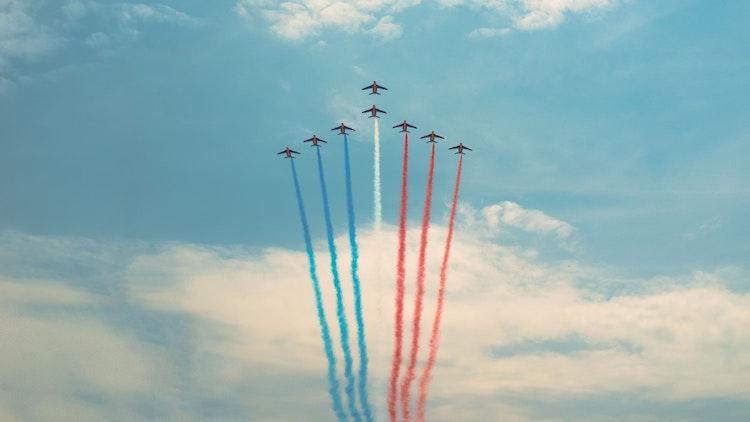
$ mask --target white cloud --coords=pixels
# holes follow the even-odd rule
[[[137,419],[137,408],[124,409],[117,406],[104,407],[102,403],[96,404],[97,398],[111,404],[129,396],[148,396],[160,394],[167,385],[174,382],[174,367],[159,352],[118,332],[103,319],[92,316],[91,310],[104,305],[103,297],[65,286],[58,282],[29,279],[16,279],[0,276],[0,318],[4,340],[0,345],[0,377],[8,383],[0,400],[0,413],[2,420],[59,420],[61,415],[72,420]],[[66,309],[77,309],[79,312],[62,312]]]
[[[543,393],[556,397],[575,397],[608,393],[648,394],[651,400],[666,401],[718,397],[742,398],[750,393],[750,360],[744,352],[750,345],[750,335],[745,328],[750,321],[750,296],[725,290],[720,276],[697,274],[660,282],[660,290],[603,297],[598,291],[575,287],[578,279],[595,275],[574,263],[545,264],[535,257],[464,232],[458,233],[452,259],[442,349],[434,386],[435,401],[453,405],[454,416],[479,405],[472,413],[490,411],[481,404],[494,395]],[[143,258],[130,269],[134,288],[152,307],[186,311],[236,328],[241,333],[222,344],[214,344],[212,351],[286,372],[313,373],[323,371],[317,328],[303,253],[271,248],[258,255],[178,245],[160,254]],[[361,232],[362,268],[374,383],[382,386],[390,349],[392,301],[392,275],[383,269],[394,267],[394,257],[377,251],[390,250],[396,233],[391,227],[383,236],[390,241],[378,244],[371,232]],[[427,286],[434,286],[437,261],[445,234],[443,227],[432,227]],[[334,300],[326,272],[326,251],[319,247],[316,252],[331,324]],[[409,233],[409,269],[413,269],[418,234],[416,229]],[[434,291],[426,299],[425,320],[430,322],[434,304]],[[173,284],[154,284],[140,274],[155,274]],[[345,249],[339,249],[342,268],[348,259]],[[557,350],[556,344],[569,345],[573,350]],[[467,404],[456,397],[476,397]],[[341,247],[347,243],[343,237],[336,240]],[[407,316],[413,298],[407,297]],[[346,303],[351,321],[352,302]]]
[[[398,38],[402,35],[403,31],[402,26],[395,22],[392,16],[388,15],[381,18],[377,23],[370,31],[374,35],[384,40],[390,40]]]
[[[419,4],[421,0],[362,0],[349,2],[332,0],[300,0],[278,3],[260,0],[239,0],[235,6],[236,13],[244,18],[251,19],[258,16],[269,22],[271,32],[284,39],[298,41],[317,35],[324,29],[335,29],[351,33],[363,33],[368,32],[385,40],[390,40],[400,36],[402,30],[389,13],[396,13]]]
[[[140,3],[135,4],[123,3],[119,7],[120,19],[125,22],[136,20],[163,23],[165,22],[183,24],[197,24],[199,20],[185,13],[168,6],[160,4],[155,4],[151,5]]]
[[[269,23],[271,32],[283,39],[294,41],[300,41],[313,36],[319,36],[324,29],[335,29],[351,33],[361,33],[368,32],[384,40],[390,40],[400,37],[403,31],[402,26],[394,22],[395,15],[407,9],[421,4],[421,0],[357,0],[351,1],[329,0],[295,0],[283,2],[277,2],[265,0],[238,0],[233,10],[240,16],[251,21],[259,17]],[[615,4],[619,0],[437,0],[438,4],[445,8],[464,6],[483,12],[487,11],[493,15],[510,19],[513,27],[522,30],[534,30],[554,27],[562,23],[567,15],[591,13],[598,10],[603,10]],[[470,32],[469,37],[500,37],[510,34],[511,28],[496,28],[482,27]]]
[[[506,16],[510,18],[516,28],[523,30],[533,30],[556,27],[565,20],[566,15],[589,13],[613,6],[619,0],[438,0],[439,4],[445,7],[467,6],[477,9],[484,9],[501,16]],[[480,33],[476,35],[484,35]]]
[[[505,227],[520,229],[529,232],[543,234],[553,234],[562,239],[569,238],[575,229],[570,224],[550,216],[539,210],[527,209],[512,201],[505,201],[500,203],[486,206],[481,209],[476,211],[467,204],[463,204],[460,212],[464,215],[477,213],[482,217],[483,227],[492,231],[496,231],[501,230]],[[475,221],[476,217],[473,215],[470,218]]]
[[[51,51],[60,46],[63,42],[62,38],[51,29],[41,23],[35,18],[36,2],[20,0],[0,0],[0,71],[2,68],[2,64],[10,58],[19,58],[34,59]]]
[[[509,28],[488,28],[484,27],[472,30],[468,35],[469,38],[484,38],[503,37],[508,35],[513,31]]]
[[[467,213],[456,235],[450,267],[441,349],[432,390],[431,420],[489,420],[501,413],[509,420],[534,420],[532,409],[517,404],[543,400],[594,398],[609,394],[661,403],[714,398],[741,399],[750,394],[750,331],[750,295],[727,290],[728,277],[743,276],[735,271],[715,271],[631,281],[628,292],[612,292],[607,269],[590,269],[574,261],[548,263],[518,246],[501,244],[480,233],[487,228],[508,225],[532,232],[569,235],[572,228],[540,211],[529,210],[509,201]],[[271,373],[278,388],[302,388],[295,396],[298,403],[315,402],[325,411],[326,396],[316,385],[297,382],[306,377],[320,379],[325,370],[305,256],[301,251],[270,247],[261,251],[171,243],[150,247],[143,245],[115,246],[89,241],[4,236],[5,251],[0,255],[6,271],[15,253],[56,262],[73,260],[73,273],[58,273],[58,281],[33,282],[12,279],[0,284],[0,302],[5,320],[13,322],[12,341],[0,350],[0,372],[7,381],[33,374],[34,365],[52,369],[60,385],[74,378],[92,352],[96,371],[89,382],[110,392],[175,390],[177,381],[169,376],[176,354],[150,351],[124,334],[127,330],[111,330],[105,321],[80,316],[41,322],[39,316],[27,315],[23,321],[15,311],[36,304],[85,307],[100,306],[110,300],[59,284],[62,279],[70,286],[82,265],[123,261],[121,292],[133,303],[162,315],[186,315],[196,326],[190,329],[189,348],[178,353],[201,358],[194,367],[190,385],[210,385],[222,394],[244,383],[259,383],[260,373]],[[386,227],[380,239],[369,231],[359,231],[364,302],[371,361],[373,401],[381,408],[391,350],[393,282],[395,227]],[[431,227],[423,333],[428,331],[434,307],[437,267],[446,233],[443,225]],[[325,245],[318,241],[316,252],[328,318],[338,348],[333,309],[334,302]],[[347,238],[337,237],[348,319],[353,323],[351,283],[348,274]],[[415,226],[408,234],[408,280],[413,280],[419,230]],[[73,405],[89,406],[54,396],[40,401],[60,410]],[[300,409],[274,406],[276,418]],[[116,250],[129,250],[132,257],[116,259],[109,255]],[[173,322],[150,319],[149,325],[164,324],[168,333],[175,327]],[[408,283],[406,315],[411,315],[412,283]],[[27,349],[12,349],[20,338]],[[63,351],[53,359],[46,349]],[[21,353],[34,348],[42,353]],[[32,377],[26,386],[38,381]]]
[[[86,38],[85,42],[88,46],[93,47],[101,47],[106,45],[110,42],[110,37],[106,33],[100,32],[95,32],[90,35]]]
[[[351,126],[351,122],[354,122],[360,119],[362,107],[348,95],[343,94],[335,90],[330,97],[328,108],[333,120],[338,123],[343,122],[347,123],[351,127],[358,128]],[[354,137],[354,139],[358,139],[360,137]]]
[[[106,2],[94,0],[69,0],[65,2],[45,2],[41,0],[0,0],[0,93],[10,90],[24,83],[32,82],[38,79],[53,77],[60,69],[69,68],[76,66],[69,63],[56,64],[57,68],[44,70],[30,75],[23,66],[24,62],[35,61],[67,48],[85,45],[100,48],[108,55],[139,36],[141,27],[148,24],[167,24],[186,26],[195,26],[200,24],[201,20],[166,5],[155,3]],[[87,37],[79,38],[81,25],[94,23]],[[91,30],[98,27],[106,28],[106,32]],[[94,19],[84,21],[88,16]]]
[[[615,0],[522,0],[523,13],[515,19],[516,25],[521,29],[528,30],[558,26],[564,19],[566,13],[580,13],[587,12],[592,10],[611,6]]]

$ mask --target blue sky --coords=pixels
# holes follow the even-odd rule
[[[625,313],[654,305],[673,341],[664,350],[701,349],[706,351],[651,378],[627,379],[611,391],[601,387],[628,377],[606,373],[591,383],[544,381],[544,372],[514,372],[556,353],[571,363],[558,376],[579,377],[581,353],[625,353],[610,358],[628,368],[633,357],[616,345],[626,341],[642,352],[638,368],[660,368],[659,337],[648,338],[648,323],[626,325],[635,332],[618,339],[579,321],[546,330],[520,313],[505,316],[522,328],[506,327],[498,320],[484,327],[496,344],[465,343],[486,360],[490,350],[504,350],[497,364],[498,380],[472,383],[464,396],[450,390],[452,371],[437,374],[434,420],[481,420],[503,413],[508,420],[627,420],[747,419],[749,384],[729,374],[748,374],[748,362],[739,356],[750,341],[739,329],[748,321],[749,185],[750,58],[747,2],[608,0],[380,0],[348,2],[297,0],[286,3],[258,0],[136,2],[0,0],[0,232],[4,241],[0,281],[8,293],[6,319],[43,332],[62,314],[70,331],[125,353],[155,381],[70,379],[76,387],[28,385],[3,387],[0,417],[46,420],[16,399],[24,390],[36,393],[54,409],[72,409],[96,421],[97,412],[157,419],[216,413],[227,420],[296,420],[311,412],[326,419],[322,373],[266,359],[266,349],[247,345],[272,343],[252,312],[212,314],[196,293],[204,280],[221,280],[212,299],[232,310],[232,288],[271,289],[255,273],[269,274],[293,291],[295,277],[305,281],[300,233],[286,164],[274,155],[287,144],[303,152],[299,167],[315,239],[324,236],[312,156],[301,142],[315,132],[331,143],[324,150],[337,232],[344,233],[345,218],[342,149],[330,128],[342,120],[358,130],[352,139],[356,209],[365,244],[372,219],[372,123],[358,113],[374,101],[359,90],[375,78],[390,90],[373,100],[389,113],[382,119],[384,219],[390,225],[397,219],[401,137],[390,127],[406,118],[420,128],[415,135],[435,129],[453,144],[462,141],[475,150],[466,160],[457,246],[456,308],[471,312],[473,271],[468,251],[483,244],[494,264],[482,278],[508,284],[482,292],[532,307],[555,303],[605,318],[617,309]],[[693,311],[730,309],[714,338],[706,315],[695,317],[693,334],[709,343],[682,342],[678,321],[688,317],[668,304],[671,294]],[[438,150],[435,195],[436,234],[446,218],[455,160],[444,148]],[[411,147],[411,222],[418,223],[428,149],[416,141]],[[717,388],[691,388],[684,371],[695,364],[705,365]],[[298,387],[296,407],[280,401],[261,405],[262,385],[281,391]],[[70,354],[40,365],[69,375],[87,349],[71,348]],[[386,281],[373,288],[373,309],[382,313],[392,294]],[[299,330],[309,329],[311,298],[305,289],[299,301]],[[49,341],[19,329],[13,332],[26,347],[49,346]],[[231,362],[241,366],[247,378],[207,374]],[[301,265],[278,273],[266,267],[284,256]],[[10,355],[3,370],[21,378],[27,369]],[[309,336],[311,365],[321,364],[313,325]],[[177,393],[164,401],[148,401],[149,394],[164,387]],[[465,322],[458,310],[446,323],[460,333]],[[186,269],[204,267],[215,270],[197,281]],[[390,339],[373,335],[374,348],[388,351]],[[231,329],[248,338],[236,344],[222,337]],[[446,350],[446,361],[462,369],[460,355]],[[499,373],[523,378],[517,384],[504,382]],[[167,376],[159,372],[160,361],[174,366]],[[723,360],[716,368],[703,360]],[[538,400],[539,391],[555,399]]]

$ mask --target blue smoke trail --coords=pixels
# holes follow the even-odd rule
[[[310,276],[312,281],[314,292],[317,313],[324,347],[324,351],[327,359],[328,367],[327,373],[329,384],[329,393],[331,397],[333,410],[339,420],[344,421],[348,420],[344,411],[339,392],[339,382],[336,375],[336,359],[334,354],[330,332],[323,306],[319,280],[317,274],[316,263],[303,201],[295,166],[294,161],[290,159],[292,173],[304,239],[308,259]]]
[[[347,380],[347,384],[345,389],[347,396],[349,410],[356,421],[361,421],[361,416],[358,411],[356,405],[356,400],[354,388],[354,376],[352,370],[353,365],[351,352],[349,344],[349,337],[348,326],[345,313],[342,293],[340,279],[337,266],[337,256],[336,247],[334,241],[333,226],[331,220],[330,208],[324,174],[320,149],[316,148],[318,163],[318,167],[324,210],[327,238],[330,254],[332,277],[336,295],[337,306],[336,307],[345,366],[345,376]]]
[[[356,230],[355,215],[353,201],[350,160],[349,156],[348,137],[344,133],[345,165],[345,171],[349,238],[351,253],[351,272],[353,283],[353,288],[355,303],[355,313],[358,332],[357,337],[360,361],[359,374],[359,392],[366,419],[369,421],[373,421],[373,415],[367,391],[368,359],[363,313],[362,308],[360,282],[358,274],[358,270],[359,252],[356,237]]]

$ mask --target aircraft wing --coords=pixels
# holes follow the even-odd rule
[[[429,138],[429,137],[433,134],[428,134],[426,135],[419,138],[421,139]]]
[[[278,152],[277,155],[280,155],[286,153],[286,150],[280,152]]]
[[[378,87],[379,89],[388,90],[386,87],[378,85]]]
[[[361,112],[362,114],[367,113],[372,111],[372,109],[368,109],[366,110],[365,110]]]
[[[445,138],[439,135],[435,134],[434,136],[437,138],[441,139],[445,139]]]
[[[406,126],[413,128],[417,129],[415,128],[417,127],[407,123]]]
[[[460,146],[453,146],[455,147],[450,147],[449,150],[456,149],[460,148],[458,147]]]
[[[305,140],[302,142],[309,142],[313,141],[314,138],[310,138],[310,139]]]
[[[387,112],[383,110],[377,109],[378,108],[374,109],[378,112],[380,112],[386,114],[387,114]]]
[[[372,84],[363,88],[362,89],[362,90],[366,90],[371,89],[374,87],[374,84]]]
[[[398,128],[403,126],[403,124],[400,124],[393,126],[393,128]]]
[[[299,152],[292,150],[290,150],[291,152],[297,154],[301,154]]]
[[[356,130],[347,126],[344,126],[344,128],[349,130],[356,131]]]
[[[469,151],[474,151],[470,148],[465,146],[462,148]]]
[[[320,142],[326,143],[328,142],[322,139],[318,138],[319,143]]]
[[[332,130],[330,131],[340,130],[340,126],[336,126],[338,127],[335,127],[329,130]]]

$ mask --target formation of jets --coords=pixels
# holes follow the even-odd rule
[[[392,127],[395,128],[399,128],[400,126],[401,130],[400,129],[399,133],[405,133],[403,132],[409,133],[409,128],[417,129],[415,128],[417,127],[410,124],[405,120],[403,122]]]
[[[464,154],[464,150],[468,151],[472,151],[472,149],[465,146],[461,143],[459,143],[459,145],[449,148],[450,150],[457,149],[456,155],[457,154]]]
[[[362,90],[371,90],[371,92],[367,95],[372,95],[374,94],[379,95],[381,94],[377,91],[380,89],[385,90],[389,90],[385,87],[380,85],[378,85],[376,81],[372,81],[374,82],[370,85],[366,87],[362,88]]]
[[[320,147],[319,142],[327,143],[328,142],[324,140],[320,138],[319,138],[315,135],[314,135],[309,139],[302,141],[305,142],[311,142],[311,146],[314,147]]]
[[[432,131],[428,134],[419,138],[422,139],[429,138],[428,143],[438,143],[434,140],[437,139],[443,139],[445,138],[435,133],[434,129],[433,131]]]
[[[339,134],[346,134],[346,130],[349,130],[354,131],[356,130],[347,126],[342,122],[339,126],[333,128],[330,130],[334,131],[338,130],[339,132]]]
[[[378,118],[377,113],[379,112],[384,114],[388,113],[383,110],[379,109],[374,105],[369,109],[362,111],[362,114],[369,113],[371,113],[371,115],[367,117],[372,118]]]
[[[375,81],[374,81],[371,85],[362,88],[362,90],[370,90],[369,95],[380,95],[379,90],[389,90]],[[422,139],[427,139],[426,143],[437,143],[437,139],[444,140],[445,138],[439,135],[434,130],[429,133],[419,138]],[[385,110],[378,109],[376,105],[372,105],[372,107],[363,111],[362,114],[370,113],[369,118],[379,118],[378,113],[388,114]],[[416,129],[418,128],[405,120],[401,123],[392,127],[400,129],[399,133],[410,133],[408,129]],[[355,131],[355,129],[347,126],[343,122],[330,130],[337,131],[339,135],[343,134],[347,134],[347,131]],[[306,143],[310,142],[312,147],[319,147],[323,145],[319,144],[328,142],[314,135],[310,138],[302,142]],[[462,142],[457,145],[449,148],[451,150],[456,150],[456,154],[465,154],[465,151],[472,151],[472,149],[466,146]],[[283,151],[276,153],[280,155],[284,154],[284,158],[295,158],[293,154],[301,154],[287,147]]]
[[[285,149],[280,152],[277,153],[277,155],[285,154],[285,157],[283,158],[293,158],[295,157],[291,154],[301,154],[298,152],[293,150],[288,147],[285,148]]]

